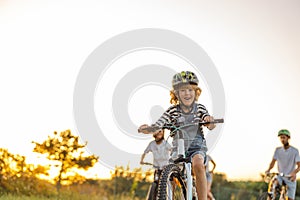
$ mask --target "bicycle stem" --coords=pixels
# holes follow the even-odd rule
[[[177,150],[179,158],[180,157],[183,156],[181,157],[185,158],[185,151],[184,142],[183,135],[181,131],[178,131],[179,137],[178,141],[178,145]]]

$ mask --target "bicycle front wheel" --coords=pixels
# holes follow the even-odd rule
[[[258,197],[258,200],[271,200],[270,196],[269,196],[268,192],[264,192],[263,194]]]
[[[155,182],[153,182],[150,187],[148,193],[147,198],[145,199],[150,200],[156,200],[157,192],[157,183]]]
[[[288,200],[287,191],[287,187],[285,184],[283,187],[282,185],[281,192],[279,200]]]
[[[176,165],[175,164],[171,164],[167,166],[166,166],[162,172],[159,182],[158,189],[158,194],[157,199],[160,200],[185,200],[186,198],[186,186],[185,182],[182,177],[180,168]]]

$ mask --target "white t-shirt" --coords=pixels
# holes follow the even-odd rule
[[[300,162],[300,158],[299,153],[297,149],[291,146],[287,149],[282,148],[284,147],[277,147],[274,153],[274,154],[273,158],[277,161],[278,171],[280,173],[282,173],[286,175],[290,174],[293,170],[294,172],[297,162]]]
[[[154,141],[150,142],[148,146],[147,147],[144,152],[145,154],[151,152],[152,152],[153,156],[153,165],[157,167],[161,168],[166,165],[167,165],[169,160],[171,148],[172,148],[170,144],[164,140],[159,144],[155,144],[157,143]]]

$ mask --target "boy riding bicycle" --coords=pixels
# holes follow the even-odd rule
[[[140,164],[145,164],[144,161],[144,159],[147,153],[152,152],[153,156],[153,166],[156,168],[161,169],[168,164],[169,158],[169,153],[171,150],[171,145],[165,141],[164,136],[164,131],[163,129],[156,133],[152,135],[155,139],[149,143],[143,154],[142,153]]]
[[[147,196],[148,200],[156,199],[158,182],[162,169],[164,166],[168,165],[169,161],[169,155],[172,147],[171,146],[164,138],[164,130],[162,129],[157,132],[157,133],[153,134],[154,140],[149,143],[141,157],[140,164],[142,165],[147,163],[143,161],[147,153],[152,152],[153,156],[153,167],[155,168],[154,177],[154,181],[151,186],[150,194]]]
[[[166,124],[178,124],[182,125],[186,124],[195,123],[202,121],[209,122],[213,121],[213,118],[202,104],[196,103],[201,93],[201,89],[197,86],[199,82],[197,76],[192,72],[188,71],[184,71],[173,76],[172,85],[173,89],[170,91],[171,99],[170,101],[173,105],[167,109],[154,125],[162,128]],[[183,129],[185,147],[186,157],[191,158],[192,162],[193,173],[196,177],[196,189],[198,197],[198,200],[207,200],[207,187],[204,162],[207,150],[206,142],[204,138],[203,130],[202,126],[194,126],[192,127],[188,126]],[[178,135],[175,135],[172,143],[175,148],[173,148],[172,157],[177,153],[173,150],[176,150]],[[148,125],[141,125],[138,131],[147,134],[150,132],[142,129],[149,127]],[[214,129],[216,124],[207,124],[206,127],[210,130]]]
[[[268,169],[266,170],[266,174],[270,173],[270,171],[274,166],[276,161],[277,161],[278,171],[280,173],[290,176],[290,178],[283,177],[278,175],[272,184],[278,185],[282,185],[283,182],[287,185],[288,191],[287,190],[289,200],[293,200],[295,198],[296,188],[296,174],[299,172],[300,168],[300,158],[298,150],[294,147],[290,146],[289,141],[290,137],[290,133],[287,129],[283,129],[278,132],[278,137],[280,137],[280,140],[283,146],[281,147],[277,147],[274,154],[273,158],[270,164]],[[297,164],[297,169],[296,167]]]

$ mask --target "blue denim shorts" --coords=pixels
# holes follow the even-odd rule
[[[199,154],[203,156],[204,160],[206,159],[207,146],[206,145],[206,140],[201,137],[196,137],[198,138],[195,138],[189,146],[187,150],[186,151],[186,157],[191,157],[191,159],[194,155]]]
[[[296,191],[297,183],[296,181],[292,181],[288,178],[287,177],[277,176],[276,178],[278,181],[280,186],[281,185],[282,185],[283,180],[286,183],[287,187],[288,191],[287,189],[287,194],[289,198],[294,199],[295,199],[295,195]]]
[[[210,172],[206,172],[206,178],[208,183],[212,183],[212,174]]]

